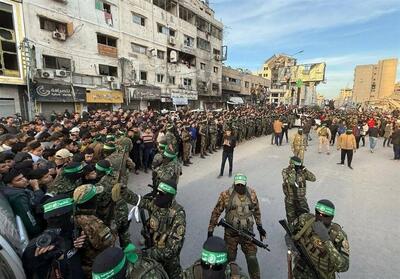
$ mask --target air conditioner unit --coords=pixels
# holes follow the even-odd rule
[[[3,41],[15,42],[15,32],[11,30],[3,28],[0,28],[0,39]]]
[[[146,85],[147,84],[147,80],[140,80],[139,84],[144,85]]]
[[[56,70],[55,72],[55,76],[58,77],[67,77],[68,73],[66,70]]]
[[[52,36],[53,38],[61,41],[65,41],[66,39],[66,34],[61,32],[55,31],[52,34]]]
[[[103,78],[103,82],[114,82],[116,79],[116,77],[112,76],[106,76],[104,77]]]
[[[168,39],[168,43],[171,45],[175,45],[176,43],[176,41],[174,37],[169,37]]]
[[[219,54],[217,54],[214,56],[215,60],[220,61],[221,59],[219,58],[221,58]]]
[[[39,74],[41,78],[49,79],[53,79],[54,77],[54,72],[52,71],[41,70],[40,69]]]
[[[111,84],[111,89],[114,90],[120,90],[121,88],[121,84],[118,82],[111,82],[110,86]]]

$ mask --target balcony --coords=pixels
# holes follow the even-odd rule
[[[116,58],[118,57],[118,49],[115,47],[110,46],[102,44],[98,44],[98,53],[105,56]]]

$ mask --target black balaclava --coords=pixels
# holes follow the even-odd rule
[[[169,180],[167,181],[161,181],[157,189],[157,194],[154,200],[155,205],[160,208],[167,208],[171,205],[173,200],[174,200],[176,193],[177,186],[175,182],[176,181]]]
[[[303,129],[299,129],[298,132],[298,134],[302,135],[303,133]]]
[[[207,239],[203,246],[201,261],[202,273],[202,278],[213,279],[226,279],[225,273],[226,267],[228,263],[227,250],[225,242],[222,238],[214,236]]]
[[[55,229],[60,228],[62,232],[71,232],[73,229],[72,216],[72,212],[68,212],[68,213],[58,216],[47,219],[48,229]]]
[[[325,199],[318,201],[315,207],[315,211],[316,221],[320,221],[328,228],[329,228],[331,224],[334,217],[335,212],[335,208],[334,204],[330,201]]]
[[[241,173],[237,174],[236,174],[234,178],[234,189],[238,194],[243,195],[246,193],[247,189],[246,185],[247,183],[247,177],[243,174],[239,174]]]

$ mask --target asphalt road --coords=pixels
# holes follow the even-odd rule
[[[328,198],[336,205],[336,215],[334,221],[340,224],[348,235],[350,246],[350,268],[348,272],[340,274],[340,278],[355,278],[392,279],[399,278],[400,270],[399,257],[400,245],[399,237],[400,227],[400,208],[399,204],[400,190],[400,161],[391,160],[393,156],[392,148],[383,148],[380,139],[375,153],[371,154],[366,147],[361,147],[354,156],[353,163],[354,170],[336,164],[340,159],[340,152],[333,148],[330,155],[318,154],[316,136],[314,135],[304,159],[306,167],[316,175],[318,181],[308,184],[308,201],[311,209],[319,199]],[[268,241],[271,251],[259,250],[258,255],[262,278],[287,278],[286,247],[284,240],[284,232],[277,221],[285,216],[283,199],[281,171],[288,163],[291,153],[289,145],[284,142],[283,146],[279,147],[270,144],[270,136],[253,139],[241,144],[234,151],[234,172],[242,172],[248,176],[248,185],[256,189],[261,207],[263,225],[268,234]],[[217,180],[222,153],[221,151],[203,159],[194,157],[191,167],[183,167],[183,174],[179,181],[177,200],[185,208],[187,217],[187,233],[181,256],[181,265],[186,268],[199,257],[202,245],[207,236],[207,228],[211,212],[216,203],[220,192],[231,186],[233,179],[226,176]],[[132,174],[128,187],[140,194],[148,192],[147,184],[151,182],[151,175],[142,173],[138,175]],[[131,228],[134,242],[138,244],[140,224],[132,223]],[[242,252],[239,252],[237,262],[247,272],[246,263]],[[223,229],[217,228],[213,234],[223,236]]]

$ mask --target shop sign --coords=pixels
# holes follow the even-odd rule
[[[123,95],[121,91],[106,91],[94,90],[90,90],[86,95],[86,99],[87,103],[102,103],[119,104],[123,103]]]
[[[188,105],[188,99],[186,98],[179,98],[179,97],[177,98],[173,97],[172,100],[173,104],[176,105]]]
[[[180,89],[171,89],[171,98],[185,98],[188,100],[197,100],[198,98],[198,93],[199,92],[195,91]]]
[[[128,88],[128,93],[131,99],[140,100],[151,100],[160,99],[161,93],[161,89],[158,87],[139,86],[137,87],[132,87]]]
[[[85,96],[86,88],[81,87],[77,87],[69,85],[51,84],[47,84],[39,83],[32,86],[33,97],[36,101],[43,102],[85,102]]]

